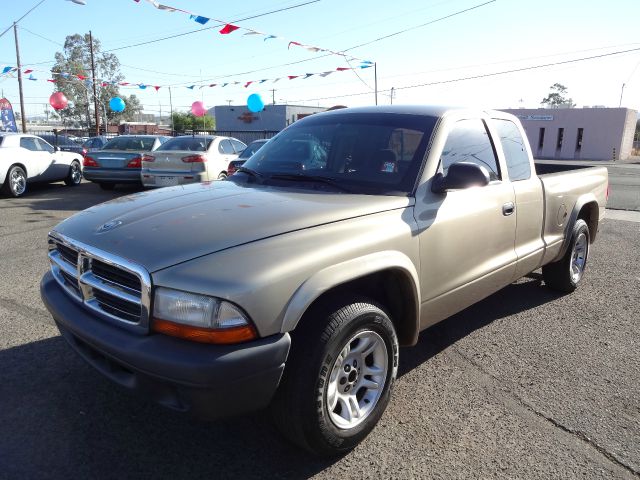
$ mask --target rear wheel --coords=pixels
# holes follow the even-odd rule
[[[364,300],[356,303],[334,305],[338,307],[316,313],[305,319],[301,332],[294,332],[292,350],[279,388],[272,405],[276,425],[289,440],[317,455],[337,455],[348,451],[353,448],[369,434],[381,417],[389,401],[393,384],[396,378],[398,361],[398,342],[393,324],[385,312],[373,303]]]
[[[219,180],[223,180],[227,178],[227,176],[226,172],[222,172],[218,175],[217,179]]]
[[[82,172],[78,161],[73,161],[70,166],[69,172],[67,177],[64,181],[67,186],[76,186],[80,184],[82,180]]]
[[[564,256],[559,260],[543,267],[542,271],[544,280],[547,286],[553,289],[565,292],[573,292],[583,278],[586,267],[589,252],[590,238],[590,234],[588,226],[584,220],[578,219],[574,226],[569,246]]]
[[[102,183],[99,183],[100,188],[103,190],[109,191],[114,190],[116,184],[112,183],[100,182]]]
[[[27,177],[23,168],[14,164],[8,171],[3,188],[5,193],[13,197],[17,197],[21,196],[25,193],[27,186]]]

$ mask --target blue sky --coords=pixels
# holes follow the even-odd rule
[[[623,106],[640,110],[640,0],[583,1],[573,0],[497,0],[473,10],[349,51],[352,56],[377,62],[379,103],[390,103],[390,88],[395,87],[394,103],[446,104],[493,108],[536,108],[553,83],[563,83],[578,106],[602,105],[617,108],[624,83]],[[288,50],[287,42],[242,35],[242,29],[224,37],[212,29],[142,46],[118,48],[202,28],[185,14],[157,10],[145,0],[86,0],[84,7],[65,0],[46,0],[18,24],[23,68],[33,68],[39,81],[25,81],[25,108],[28,115],[42,114],[53,90],[48,72],[67,35],[90,31],[102,42],[103,50],[115,49],[126,82],[164,86],[159,89],[121,88],[124,94],[136,93],[149,113],[169,112],[168,85],[172,85],[173,109],[187,111],[193,101],[203,100],[208,107],[229,102],[241,106],[251,93],[259,93],[267,104],[275,97],[276,102],[329,107],[338,104],[353,106],[374,104],[374,68],[335,73],[323,78],[315,75],[307,79],[269,81],[244,88],[240,85],[189,90],[185,85],[251,81],[322,72],[350,65],[341,56],[324,56],[293,46]],[[480,5],[488,0],[397,0],[390,2],[320,0],[301,7],[235,24],[309,45],[340,51]],[[302,3],[306,0],[272,1],[242,0],[234,2],[195,0],[159,0],[166,5],[181,8],[206,17],[230,21]],[[39,1],[4,1],[0,32]],[[0,38],[0,67],[16,65],[13,31]],[[17,79],[6,76],[0,77],[1,92],[19,109]],[[500,75],[494,73],[635,49],[627,53]],[[457,79],[485,75],[491,76],[461,81]]]

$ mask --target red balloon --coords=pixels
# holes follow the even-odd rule
[[[199,101],[197,101],[192,104],[191,108],[191,112],[197,117],[201,117],[207,114],[207,110],[203,102]]]
[[[61,92],[55,92],[50,96],[49,101],[50,105],[56,110],[64,109],[68,105],[68,101],[65,95]]]

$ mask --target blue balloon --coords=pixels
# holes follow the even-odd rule
[[[247,100],[247,106],[250,111],[254,113],[261,112],[264,108],[264,104],[259,94],[251,94]]]
[[[115,112],[121,112],[125,110],[125,103],[122,98],[118,97],[113,97],[115,98],[110,99],[109,104],[110,109]]]

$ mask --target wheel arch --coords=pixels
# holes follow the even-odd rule
[[[589,193],[578,198],[571,213],[569,221],[566,223],[563,243],[559,253],[554,260],[555,261],[563,257],[569,247],[572,233],[575,224],[578,219],[584,220],[587,224],[589,228],[590,243],[594,242],[598,228],[599,216],[599,206],[596,198],[593,193]]]
[[[283,319],[281,331],[286,332],[293,330],[305,319],[308,312],[322,306],[322,304],[348,295],[352,297],[367,297],[384,307],[393,322],[400,345],[414,345],[417,341],[419,330],[419,279],[415,266],[407,256],[399,252],[381,252],[350,260],[340,264],[331,266],[314,274],[298,288],[287,305]]]
[[[23,163],[19,162],[14,162],[16,163],[11,164],[7,169],[4,180],[6,182],[7,177],[12,167],[18,166],[22,168],[25,173],[27,182],[28,182],[29,177],[28,176],[28,171],[26,167]]]

